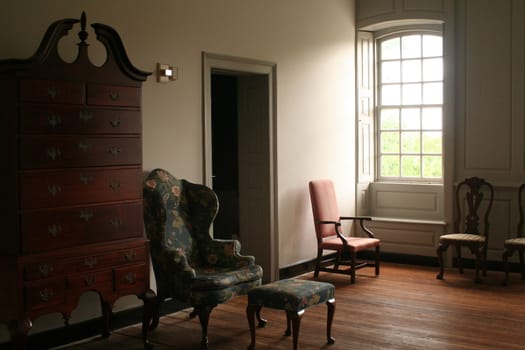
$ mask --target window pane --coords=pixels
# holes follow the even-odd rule
[[[402,171],[401,176],[404,177],[420,177],[421,172],[420,157],[418,156],[402,156]]]
[[[403,130],[419,130],[420,128],[420,109],[418,108],[403,108],[401,114],[402,112],[402,115],[401,120],[402,118],[401,126]]]
[[[441,178],[442,176],[442,157],[440,156],[423,156],[422,163],[423,163],[423,167],[422,176],[426,178]]]
[[[400,65],[400,61],[389,61],[385,62],[382,62],[381,73],[381,82],[384,83],[395,83],[400,82],[401,72]]]
[[[427,83],[423,85],[423,104],[442,104],[443,98],[443,84],[441,83]]]
[[[381,132],[381,153],[399,153],[399,132]]]
[[[438,56],[442,56],[442,37],[433,35],[423,35],[423,56],[426,57]]]
[[[442,132],[434,131],[432,132],[424,132],[422,133],[423,143],[422,141],[423,147],[423,152],[421,153],[434,153],[434,154],[443,152],[442,151]]]
[[[411,58],[420,57],[421,55],[421,35],[411,35],[407,36],[402,37],[402,58]]]
[[[442,108],[438,107],[432,107],[428,108],[422,108],[422,128],[425,130],[433,129],[442,130]]]
[[[399,177],[400,169],[400,161],[398,156],[382,156],[381,159],[381,176],[388,177]]]
[[[420,104],[421,102],[421,84],[403,84],[403,105],[409,105]]]
[[[420,153],[420,133],[418,132],[403,132],[401,133],[402,145],[401,152],[404,153]]]
[[[442,58],[435,58],[431,59],[427,59],[423,60],[423,81],[439,81],[443,80],[443,65]]]
[[[400,105],[401,100],[400,97],[400,85],[394,84],[396,85],[383,85],[381,89],[381,103],[384,105]]]
[[[421,81],[421,60],[417,59],[418,60],[409,60],[403,61],[402,66],[402,77],[403,77],[402,81],[405,82],[416,82]]]
[[[381,59],[385,60],[386,59],[399,59],[400,57],[400,38],[394,38],[392,39],[386,40],[381,43]]]
[[[398,130],[399,128],[399,110],[390,108],[391,109],[383,109],[381,110],[380,125],[380,129],[383,130]]]

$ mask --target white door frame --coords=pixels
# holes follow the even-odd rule
[[[277,227],[277,205],[276,200],[277,196],[276,175],[276,139],[276,63],[257,60],[203,52],[203,116],[204,138],[204,184],[212,188],[212,126],[211,103],[211,76],[213,72],[222,71],[232,72],[238,75],[245,74],[264,74],[268,76],[269,94],[269,113],[268,118],[269,132],[268,136],[269,140],[269,172],[268,177],[270,193],[269,224],[270,230],[269,234],[270,250],[270,271],[263,271],[270,282],[279,279],[279,263]]]

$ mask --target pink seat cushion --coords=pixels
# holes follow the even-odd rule
[[[377,246],[380,244],[380,240],[376,238],[354,237],[346,237],[350,251],[354,251],[356,252],[372,248]],[[323,249],[336,250],[338,251],[343,249],[343,244],[341,240],[337,237],[333,238],[330,238],[323,241],[322,245]]]

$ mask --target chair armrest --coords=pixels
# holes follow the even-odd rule
[[[348,243],[346,238],[341,232],[341,226],[340,222],[336,221],[324,220],[320,220],[322,221],[317,221],[318,224],[327,224],[334,225],[334,230],[338,237],[342,242],[345,247]]]
[[[362,216],[354,217],[350,217],[346,216],[348,217],[340,217],[341,220],[355,220],[359,221],[359,224],[362,230],[366,233],[369,238],[375,238],[375,236],[371,230],[367,228],[364,224],[364,221],[370,221],[373,219],[370,217],[360,217]]]
[[[181,274],[184,279],[190,280],[195,278],[196,274],[195,270],[189,265],[187,258],[183,251],[179,249],[162,249],[159,253],[152,257],[163,270],[170,273]]]
[[[208,241],[204,251],[205,256],[202,257],[211,265],[224,267],[231,266],[240,267],[255,264],[255,256],[245,256],[240,254],[241,245],[238,240],[213,239]]]

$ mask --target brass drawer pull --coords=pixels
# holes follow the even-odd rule
[[[116,181],[112,181],[114,182],[111,182],[110,186],[112,190],[116,191],[116,190],[120,189],[121,185],[120,182]]]
[[[61,232],[62,230],[62,228],[60,224],[55,224],[48,226],[48,232],[51,237],[56,238],[57,234]]]
[[[59,115],[54,115],[56,114],[52,113],[51,114],[48,118],[48,123],[50,127],[54,129],[55,128],[60,125],[61,125],[62,121]]]
[[[87,276],[84,280],[85,285],[89,287],[90,286],[94,285],[96,281],[96,279],[94,275],[89,275],[91,276]]]
[[[47,89],[47,93],[48,95],[51,99],[55,99],[58,93],[58,91],[56,87],[50,87]]]
[[[136,281],[136,274],[132,272],[130,272],[126,274],[124,278],[127,283],[130,284],[134,284]]]
[[[61,192],[61,186],[54,184],[49,186],[48,187],[48,192],[54,197],[59,193]]]
[[[118,147],[112,147],[108,150],[108,154],[109,153],[116,157],[117,156],[121,153],[121,149]]]
[[[89,111],[83,110],[79,112],[79,119],[85,123],[86,123],[93,119],[93,116]]]
[[[121,122],[120,119],[112,119],[114,120],[110,120],[110,125],[114,128],[115,128],[119,127]]]
[[[80,177],[79,177],[81,184],[82,182],[85,186],[86,185],[90,182],[93,181],[94,177],[91,175],[80,174]]]
[[[42,264],[40,265],[39,266],[39,271],[42,278],[47,278],[52,271],[53,273],[53,265],[51,264]]]
[[[40,299],[42,302],[46,302],[50,300],[53,296],[54,294],[52,289],[50,288],[45,288],[39,292],[40,298]]]
[[[61,157],[61,152],[60,148],[56,147],[52,146],[54,147],[47,148],[46,153],[47,151],[47,155],[51,160],[55,160]]]
[[[91,147],[91,145],[87,143],[79,142],[78,144],[78,148],[85,153],[87,153],[87,152]]]
[[[127,251],[124,255],[125,260],[128,262],[130,262],[134,260],[136,256],[136,251],[134,250],[129,250],[131,251]]]
[[[97,258],[94,256],[89,256],[84,259],[84,265],[90,267],[88,268],[93,268],[98,262]]]
[[[122,225],[122,221],[119,217],[115,218],[111,220],[110,219],[110,224],[116,229],[117,229]]]
[[[110,92],[109,96],[112,101],[116,101],[118,100],[120,96],[119,97],[119,92],[117,91],[114,91]]]
[[[92,210],[88,209],[81,209],[80,214],[80,218],[87,222],[92,218],[94,214],[93,214]]]

